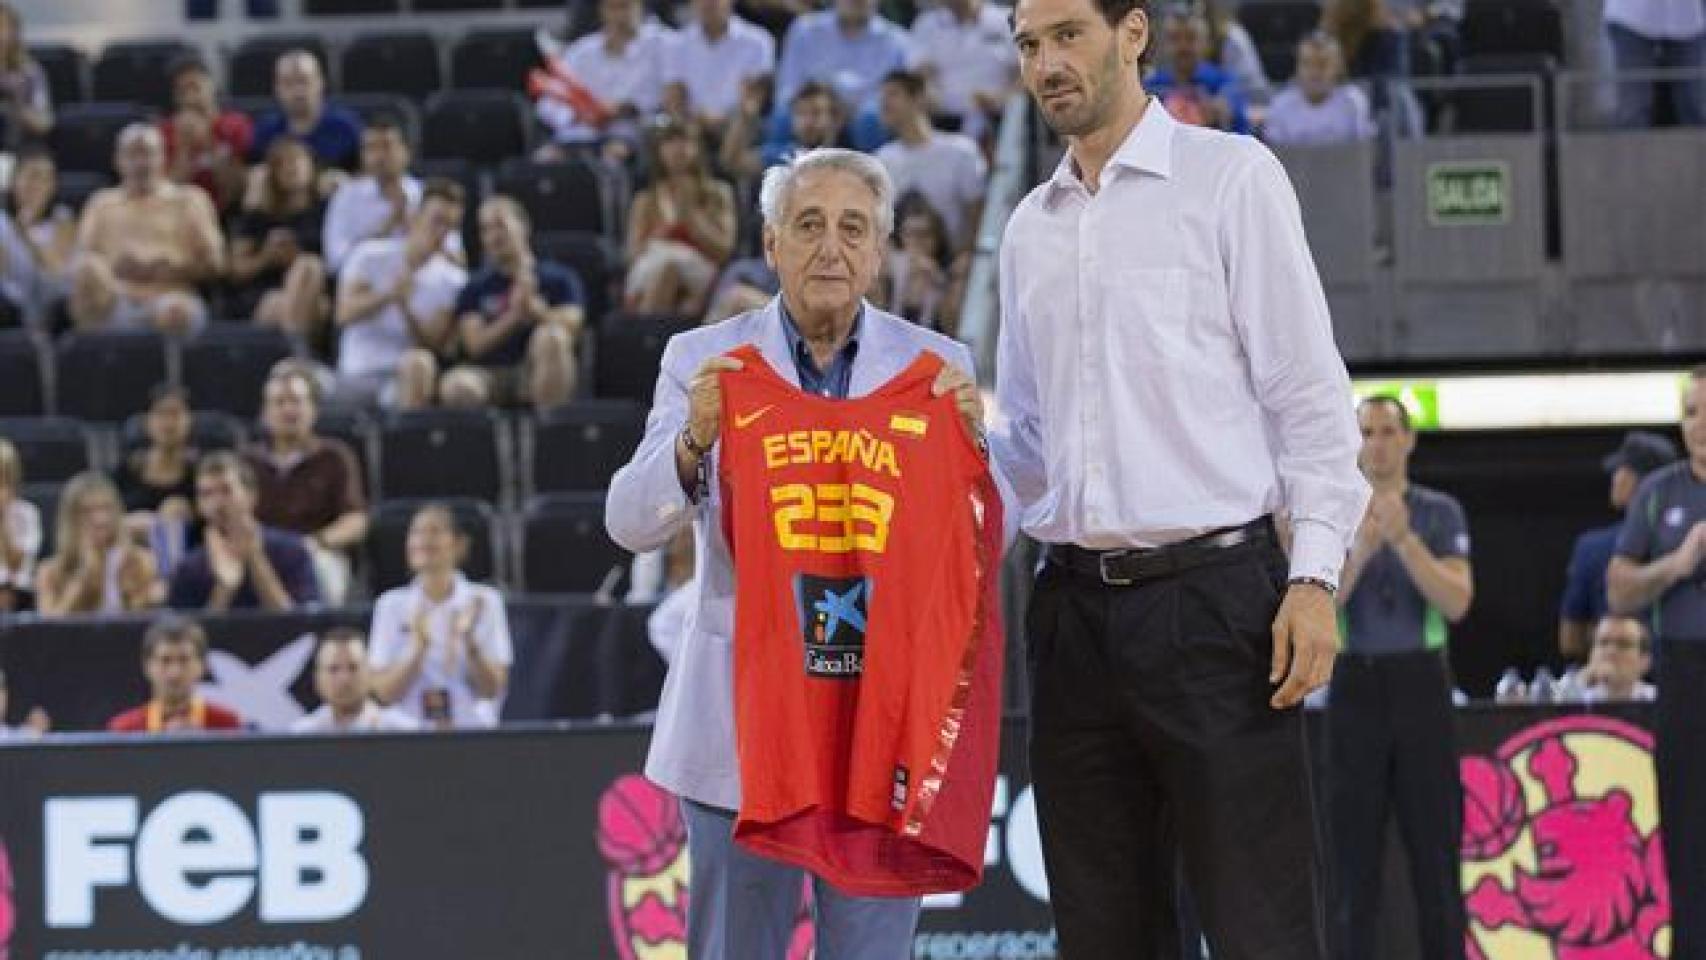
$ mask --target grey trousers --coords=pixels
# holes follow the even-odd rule
[[[688,960],[786,960],[801,914],[803,894],[809,881],[812,896],[817,960],[905,960],[912,956],[913,937],[920,910],[920,898],[853,897],[842,893],[828,883],[797,868],[749,853],[734,843],[734,813],[683,800],[691,867],[688,927]]]

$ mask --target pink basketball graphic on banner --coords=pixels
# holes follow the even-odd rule
[[[1520,836],[1528,818],[1519,781],[1508,768],[1485,758],[1472,757],[1461,761],[1465,804],[1463,826],[1462,855],[1467,859],[1480,860],[1493,858],[1507,851]]]

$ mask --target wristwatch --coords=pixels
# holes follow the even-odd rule
[[[711,444],[701,445],[696,441],[692,432],[691,423],[683,426],[680,437],[683,445],[696,459],[703,460],[710,451]]]
[[[1312,585],[1324,590],[1331,597],[1336,597],[1337,585],[1323,578],[1306,576],[1290,577],[1287,582],[1288,586],[1295,585]]]

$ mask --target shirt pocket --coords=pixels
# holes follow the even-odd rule
[[[1188,355],[1191,350],[1187,294],[1188,272],[1182,268],[1121,265],[1112,269],[1103,289],[1104,338],[1120,362],[1141,367],[1167,363]]]

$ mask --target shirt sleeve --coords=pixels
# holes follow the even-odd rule
[[[985,197],[988,175],[988,165],[980,150],[973,144],[968,143],[967,159],[961,168],[961,180],[959,198],[963,204],[973,204]]]
[[[367,506],[362,480],[360,466],[352,451],[345,445],[341,443],[334,448],[343,473],[343,481],[340,485],[338,510],[340,515],[365,511]]]
[[[1648,484],[1639,488],[1630,503],[1616,541],[1615,555],[1628,558],[1639,563],[1645,563],[1654,559],[1656,532],[1655,527],[1659,510],[1658,491],[1655,485]]]
[[[1043,497],[1048,487],[1035,366],[1028,340],[1027,323],[1017,291],[1012,233],[1018,218],[1010,219],[1000,253],[999,284],[1000,320],[997,345],[996,390],[997,406],[1001,414],[988,438],[993,453],[1022,508],[1031,506]]]
[[[1591,590],[1593,578],[1588,559],[1588,539],[1580,536],[1575,542],[1566,571],[1566,582],[1560,605],[1560,615],[1562,619],[1581,622],[1592,620],[1593,614]]]
[[[486,292],[486,275],[483,274],[472,279],[462,287],[457,296],[454,307],[455,316],[460,317],[468,313],[480,313],[480,303]]]
[[[481,618],[477,641],[482,652],[493,663],[508,667],[514,660],[513,647],[505,605],[498,591],[487,588],[482,593],[486,609]]]
[[[1470,554],[1470,539],[1465,515],[1460,504],[1454,499],[1444,502],[1426,539],[1429,550],[1438,558],[1454,557],[1467,559]]]
[[[585,301],[583,286],[579,274],[565,267],[558,266],[546,272],[540,286],[541,292],[549,306],[556,307],[567,305],[583,305]]]
[[[182,560],[174,571],[170,582],[166,606],[179,610],[197,610],[205,607],[212,587],[211,576],[207,569],[207,560],[204,552],[199,550]]]
[[[779,111],[785,114],[795,94],[809,77],[809,65],[813,52],[806,36],[806,28],[814,19],[811,13],[797,18],[789,26],[784,38],[775,81],[775,101]]]
[[[388,592],[381,596],[375,606],[369,630],[369,665],[374,670],[386,669],[401,659],[402,650],[399,641],[403,639],[402,631],[403,623],[399,614],[399,604],[394,593]]]
[[[281,546],[275,559],[275,567],[287,592],[297,606],[319,603],[320,598],[319,584],[309,551],[300,538],[292,536],[281,541]]]
[[[348,192],[351,187],[347,184],[334,192],[328,204],[323,229],[322,246],[328,270],[335,274],[340,272],[352,255],[359,239],[350,223],[352,195]]]
[[[1371,492],[1356,463],[1361,444],[1348,374],[1335,344],[1325,294],[1309,252],[1296,195],[1278,160],[1264,147],[1247,139],[1236,142],[1254,152],[1250,161],[1234,172],[1219,209],[1224,210],[1219,241],[1227,275],[1233,322],[1248,358],[1251,383],[1270,424],[1283,500],[1294,524],[1291,576],[1319,578],[1336,583],[1357,526],[1365,510]]]

